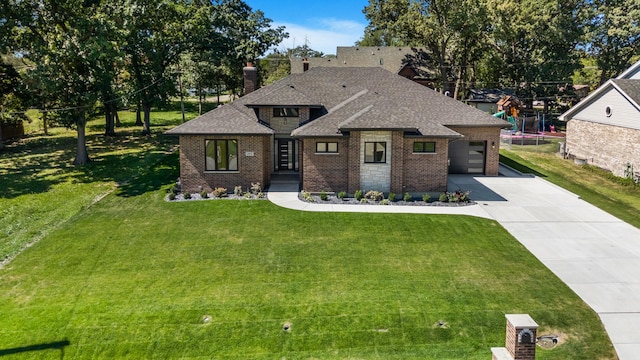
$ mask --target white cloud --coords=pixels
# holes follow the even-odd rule
[[[361,39],[364,33],[365,25],[353,21],[349,21],[332,19],[321,19],[317,20],[311,20],[311,25],[304,25],[288,23],[274,23],[273,26],[285,26],[286,30],[289,34],[289,38],[285,39],[282,43],[278,45],[278,49],[282,50],[303,45],[306,39],[310,48],[328,54],[335,54],[338,46],[353,46],[355,42]]]

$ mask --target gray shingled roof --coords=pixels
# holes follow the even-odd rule
[[[460,135],[446,126],[483,126],[510,127],[511,124],[451,98],[445,96],[405,78],[380,68],[327,68],[317,67],[300,74],[293,74],[268,86],[257,90],[229,104],[216,109],[167,132],[174,135],[193,134],[250,134],[270,134],[274,132],[267,126],[259,123],[254,110],[249,107],[262,106],[306,106],[321,105],[328,113],[293,130],[292,135],[297,137],[320,136],[341,136],[341,131],[364,130],[394,130],[417,131],[425,135],[440,137],[459,137]]]
[[[272,91],[265,94],[261,97],[245,104],[250,107],[269,106],[287,106],[292,107],[296,106],[303,107],[322,107],[322,102],[309,96],[297,89],[295,84],[290,84],[287,86],[278,86]]]
[[[638,104],[640,104],[640,80],[634,79],[612,79],[611,81],[618,87],[627,94],[628,97]]]
[[[202,135],[225,134],[243,134],[270,135],[274,133],[272,129],[258,121],[254,111],[239,103],[235,102],[219,107],[195,118],[168,131],[164,134],[173,135]]]

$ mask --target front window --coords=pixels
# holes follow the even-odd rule
[[[317,142],[316,145],[316,153],[338,153],[338,143],[336,142]]]
[[[416,153],[435,153],[435,142],[414,142],[413,148],[413,152]]]
[[[238,171],[238,155],[237,140],[206,140],[206,161],[205,170],[210,171]]]
[[[299,116],[298,109],[296,108],[273,108],[273,117],[297,117]]]
[[[386,163],[386,142],[365,142],[364,159],[365,163]]]

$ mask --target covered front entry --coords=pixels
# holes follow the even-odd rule
[[[449,173],[454,174],[485,174],[486,149],[486,141],[464,141],[460,140],[449,143]]]
[[[275,139],[275,171],[298,171],[297,146],[297,140],[291,139]]]

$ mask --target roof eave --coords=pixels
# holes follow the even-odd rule
[[[162,135],[173,136],[271,136],[276,132],[272,131],[267,133],[245,132],[216,132],[218,133],[210,132],[180,132],[172,133],[166,132]]]
[[[321,108],[324,106],[321,104],[283,104],[263,103],[254,103],[250,104],[245,104],[245,106],[250,108],[271,107],[282,107],[303,108]]]
[[[348,127],[340,127],[339,131],[417,131],[419,130],[415,127],[382,127],[362,128],[356,127],[352,128]]]

